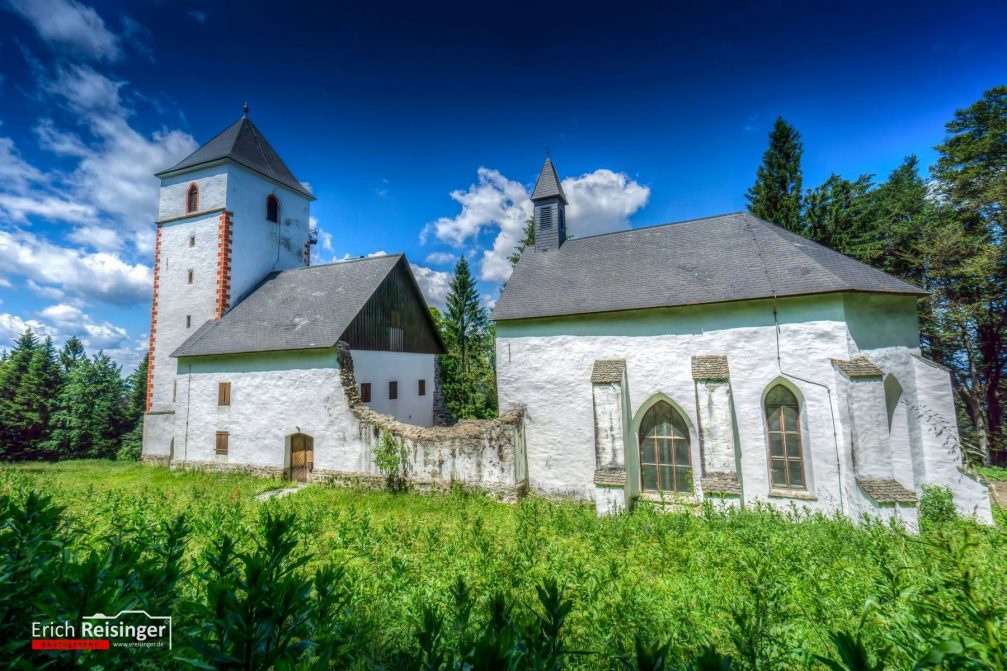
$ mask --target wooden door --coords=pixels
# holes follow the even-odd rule
[[[290,479],[302,482],[307,482],[309,478],[309,474],[313,467],[313,437],[303,434],[294,434],[291,438]]]

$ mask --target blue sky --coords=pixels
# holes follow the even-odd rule
[[[319,197],[311,209],[322,233],[317,262],[378,252],[406,251],[431,302],[443,301],[449,271],[459,254],[470,255],[488,303],[495,297],[530,205],[526,199],[549,146],[572,202],[568,218],[572,234],[580,236],[743,209],[772,121],[782,114],[803,134],[805,186],[819,184],[831,173],[885,175],[912,152],[927,166],[954,110],[972,103],[989,87],[1007,83],[1007,7],[1001,2],[828,3],[824,2],[590,4],[442,3],[288,3],[167,1],[0,0],[0,348],[28,325],[61,341],[74,333],[131,367],[146,348],[157,181],[151,177],[233,122],[248,100],[252,118],[299,178]]]

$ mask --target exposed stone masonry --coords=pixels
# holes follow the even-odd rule
[[[215,318],[220,319],[229,307],[230,291],[232,238],[233,233],[232,226],[232,212],[225,210],[219,215],[218,256],[216,305]]]

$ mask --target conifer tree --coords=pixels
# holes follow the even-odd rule
[[[447,312],[434,315],[448,353],[440,357],[441,388],[448,411],[456,419],[493,417],[496,413],[496,392],[494,366],[495,343],[492,329],[489,325],[486,309],[480,305],[478,291],[467,260],[463,256],[457,264],[447,300]]]
[[[75,336],[71,336],[64,344],[60,352],[59,357],[60,365],[64,375],[68,375],[72,369],[80,360],[85,354],[84,346],[80,339]]]
[[[478,291],[467,260],[463,255],[457,263],[446,302],[447,312],[443,319],[450,343],[458,357],[463,371],[468,372],[472,351],[479,346],[484,338],[488,319],[485,309],[480,306]]]
[[[120,460],[137,460],[141,457],[143,428],[143,415],[146,405],[147,376],[149,355],[145,353],[144,357],[126,381],[128,397],[124,420],[128,430],[123,436],[120,449],[115,457]]]
[[[973,424],[977,450],[983,461],[1007,464],[1007,418],[1003,407],[1007,396],[1007,233],[1007,85],[985,91],[982,98],[965,109],[958,110],[946,127],[948,135],[944,142],[936,147],[940,155],[932,171],[941,193],[957,212],[956,218],[944,220],[942,231],[933,238],[936,294],[940,301],[939,314],[945,321],[944,333],[948,342],[956,343],[959,356],[948,358],[943,362],[951,367],[959,396]]]
[[[797,233],[802,232],[802,177],[801,160],[803,148],[799,132],[781,117],[776,120],[769,137],[769,146],[764,154],[762,163],[758,169],[755,183],[746,194],[751,214]]]
[[[40,346],[37,338],[31,329],[27,329],[17,340],[9,353],[0,378],[0,458],[7,460],[23,459],[29,455],[30,449],[26,440],[31,431],[31,420],[29,416],[31,400],[26,397],[23,382],[28,375],[35,352]]]
[[[805,208],[804,219],[804,233],[809,238],[850,256],[869,234],[870,223],[865,216],[868,206],[867,195],[872,185],[870,175],[863,175],[855,181],[849,181],[833,173],[821,186],[807,192],[804,201]]]
[[[108,458],[116,455],[124,426],[123,415],[126,387],[119,367],[102,351],[92,357],[81,357],[71,371],[58,398],[57,409],[53,416],[53,428],[48,445],[50,451],[62,458]]]

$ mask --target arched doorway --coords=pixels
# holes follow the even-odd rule
[[[687,493],[693,493],[693,487],[689,430],[684,418],[670,403],[660,400],[647,410],[640,424],[638,438],[640,454],[641,484],[644,491]]]
[[[310,473],[313,469],[313,438],[307,434],[297,433],[290,436],[290,479],[295,481],[304,482],[308,482]]]

